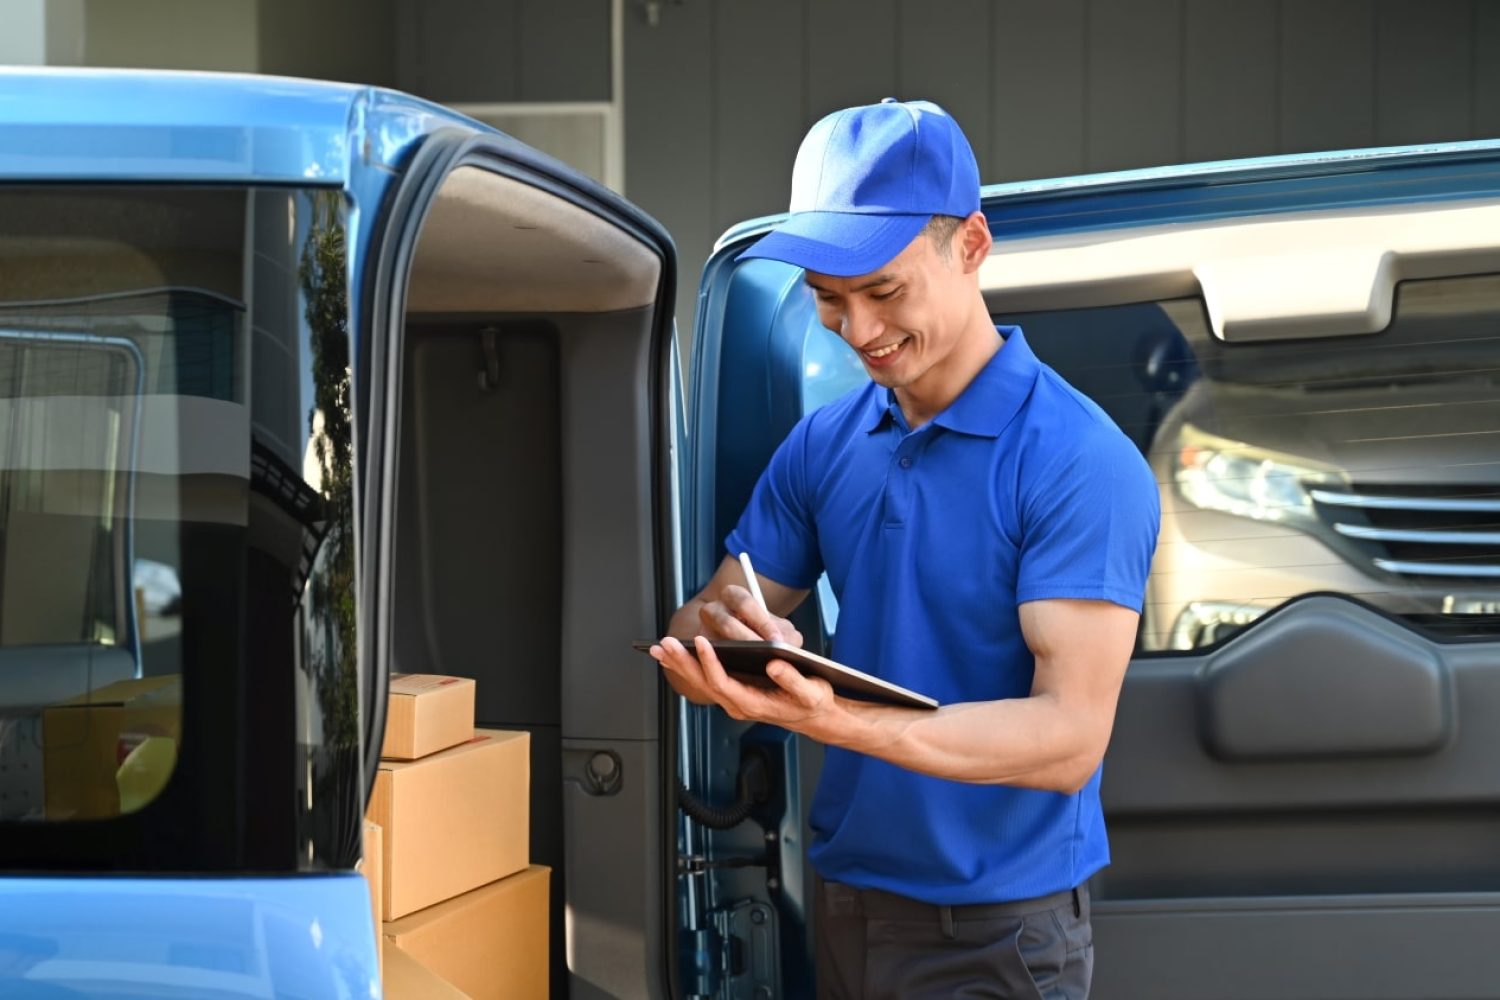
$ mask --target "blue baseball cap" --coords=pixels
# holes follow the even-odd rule
[[[952,116],[928,101],[901,102],[889,97],[879,103],[836,111],[817,122],[802,142],[794,164],[789,218],[739,256],[780,260],[819,273],[845,278],[873,272],[899,254],[922,230],[933,215],[966,217],[980,208],[978,166],[970,145]]]

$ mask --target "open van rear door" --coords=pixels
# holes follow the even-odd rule
[[[997,241],[986,291],[996,321],[1021,324],[1036,353],[1111,414],[1157,469],[1165,519],[1140,639],[1126,679],[1102,787],[1114,861],[1092,881],[1099,999],[1491,997],[1500,978],[1500,863],[1494,845],[1500,800],[1500,469],[1494,449],[1499,421],[1500,240],[1484,222],[1500,200],[1500,149],[1492,143],[1224,164],[987,188],[983,203]],[[733,258],[769,225],[765,220],[729,231],[705,270],[695,344],[684,580],[689,593],[709,577],[755,480],[778,441],[808,409],[863,381],[856,358],[817,323],[795,268]],[[682,764],[687,781],[707,797],[730,798],[751,750],[765,754],[772,785],[742,824],[722,831],[687,822],[680,843],[689,867],[682,918],[701,945],[693,972],[706,995],[812,996],[803,845],[818,748],[696,707],[686,710]],[[1351,310],[1314,288],[1299,305],[1276,299],[1303,280],[1278,262],[1317,246],[1323,261],[1385,260]],[[820,587],[799,627],[816,644],[838,627],[832,595]],[[1382,283],[1388,314],[1365,310]],[[1432,231],[1433,242],[1415,248],[1412,233]]]
[[[672,464],[674,248],[659,225],[607,190],[507,137],[457,130],[428,138],[388,202],[367,266],[367,355],[357,360],[366,428],[365,578],[377,613],[368,654],[388,671],[466,676],[477,680],[477,725],[531,733],[530,857],[552,869],[552,981],[573,996],[666,996],[670,872],[662,795],[664,697],[656,669],[629,648],[631,639],[657,634],[674,605]],[[381,691],[367,715],[372,735],[381,731]],[[367,766],[371,778],[379,743],[372,739]]]

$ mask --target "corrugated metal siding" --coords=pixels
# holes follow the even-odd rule
[[[949,109],[969,133],[986,182],[1231,157],[1500,135],[1500,4],[1461,0],[1022,0],[684,0],[662,3],[657,26],[649,26],[639,3],[626,2],[625,67],[627,195],[665,222],[678,241],[683,266],[684,310],[691,302],[699,265],[717,234],[735,221],[784,209],[795,148],[810,122],[833,108],[887,96],[932,98]]]

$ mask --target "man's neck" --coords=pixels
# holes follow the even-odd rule
[[[985,313],[982,324],[973,324],[949,356],[911,385],[894,389],[895,397],[909,428],[915,431],[944,410],[962,393],[1002,347],[1004,342]]]

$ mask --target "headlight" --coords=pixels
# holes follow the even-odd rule
[[[1192,650],[1212,645],[1247,626],[1265,613],[1269,608],[1243,603],[1220,601],[1195,601],[1188,604],[1174,622],[1169,641],[1169,648],[1176,650]]]
[[[1182,496],[1197,507],[1270,522],[1312,522],[1315,516],[1306,484],[1333,481],[1336,471],[1303,460],[1212,435],[1184,424],[1173,456],[1175,481]]]

